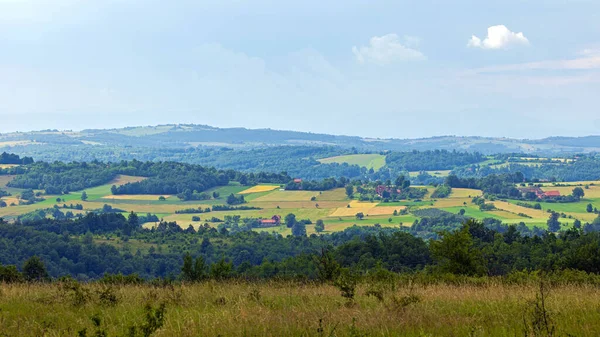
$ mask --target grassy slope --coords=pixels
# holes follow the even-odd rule
[[[338,289],[328,285],[277,282],[257,283],[229,282],[209,282],[202,284],[158,288],[150,286],[119,286],[112,288],[118,299],[115,306],[100,305],[97,292],[102,290],[100,285],[92,284],[83,286],[92,296],[85,305],[75,306],[70,295],[61,290],[59,284],[43,285],[2,285],[0,334],[14,336],[43,336],[74,335],[86,327],[90,336],[96,331],[90,318],[97,314],[101,319],[101,327],[108,336],[124,336],[130,327],[144,322],[144,306],[147,302],[156,308],[161,303],[166,303],[165,324],[152,336],[399,336],[524,336],[525,323],[532,322],[531,310],[537,287],[524,285],[514,286],[489,284],[485,286],[453,285],[414,286],[410,289],[402,286],[392,292],[384,292],[383,303],[365,294],[369,287],[363,284],[357,288],[355,305],[346,305]],[[593,286],[561,286],[552,289],[546,303],[552,322],[559,336],[600,336],[600,312],[597,308],[600,301],[600,292]],[[409,294],[417,297],[417,302],[405,306],[395,305],[392,299],[406,298]]]

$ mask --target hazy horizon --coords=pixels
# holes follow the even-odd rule
[[[265,128],[377,138],[419,138],[447,135],[536,139],[554,136],[581,136],[595,134],[600,127],[597,98],[600,86],[600,2],[591,0],[488,1],[474,5],[474,1],[348,1],[343,4],[318,2],[286,3],[264,0],[249,2],[184,0],[173,2],[126,0],[83,1],[79,0],[0,0],[0,132],[52,129],[96,129],[143,125],[190,123],[224,127]]]

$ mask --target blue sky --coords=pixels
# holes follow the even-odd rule
[[[441,135],[471,135],[534,138],[550,136],[599,134],[600,115],[600,0],[414,1],[255,1],[21,0],[0,0],[0,132],[51,128],[76,129],[169,123],[197,123],[225,127],[275,128],[374,137],[414,138]]]

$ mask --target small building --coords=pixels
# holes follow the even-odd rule
[[[535,193],[536,197],[541,199],[544,198],[548,198],[557,197],[561,196],[560,192],[555,190],[553,191],[544,191],[539,187],[528,187],[526,188],[519,188],[519,190],[522,194],[531,193]]]
[[[277,215],[275,215],[269,219],[261,219],[259,220],[261,227],[270,227],[279,226],[281,223],[281,216]]]
[[[298,184],[301,183],[302,183],[302,179],[298,178],[295,178],[293,181],[293,182]]]

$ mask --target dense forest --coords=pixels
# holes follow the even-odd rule
[[[42,220],[30,223],[0,224],[0,262],[4,265],[22,266],[24,262],[33,256],[39,256],[53,277],[68,275],[84,280],[98,278],[107,273],[137,274],[144,278],[175,277],[180,274],[185,253],[203,258],[207,265],[222,263],[228,264],[228,276],[260,278],[282,277],[317,279],[324,252],[332,257],[331,262],[360,271],[366,271],[381,267],[394,272],[413,272],[422,270],[463,275],[505,275],[512,272],[531,270],[556,270],[573,269],[600,274],[600,233],[571,229],[556,234],[544,232],[539,236],[520,235],[515,226],[507,226],[503,233],[487,227],[482,223],[470,220],[454,231],[442,231],[439,240],[427,241],[398,230],[373,227],[353,227],[341,232],[323,235],[282,236],[250,231],[231,233],[225,229],[220,230],[201,226],[197,231],[190,227],[186,231],[172,223],[163,223],[154,230],[143,230],[138,227],[132,229],[130,237],[125,234],[132,221],[121,216],[99,214],[76,220]],[[133,242],[143,243],[150,248],[142,252]],[[103,243],[98,243],[93,233],[102,233]]]
[[[39,162],[29,165],[25,171],[15,177],[8,185],[10,187],[45,190],[47,194],[62,194],[110,183],[119,174],[144,177],[149,178],[138,182],[128,183],[121,186],[115,186],[112,190],[113,194],[177,194],[192,191],[202,192],[212,187],[227,185],[230,180],[236,180],[249,185],[260,183],[274,183],[283,184],[288,182],[292,179],[285,173],[243,173],[230,170],[219,170],[196,165],[172,162],[144,162],[133,160],[116,163],[103,163],[98,161],[80,163],[76,162],[68,163],[57,162],[51,163]],[[5,173],[12,173],[9,168]]]
[[[33,158],[29,157],[25,157],[21,158],[18,155],[10,153],[4,152],[0,155],[0,164],[10,164],[21,165],[25,165],[33,163]]]
[[[403,171],[449,170],[457,167],[481,162],[486,160],[485,156],[477,152],[472,153],[441,150],[429,151],[393,152],[386,156],[386,166],[398,172]]]
[[[493,174],[497,175],[507,173],[521,172],[525,179],[533,180],[535,179],[553,181],[579,181],[596,180],[600,178],[600,158],[596,155],[580,155],[576,161],[567,163],[557,162],[549,162],[541,161],[535,165],[527,164],[520,161],[509,161],[510,165],[492,166],[469,165],[464,167],[454,168],[453,173],[458,176],[465,178],[473,177],[478,178],[487,176]]]

